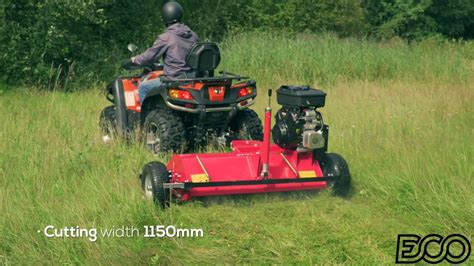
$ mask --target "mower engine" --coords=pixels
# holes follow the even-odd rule
[[[272,130],[273,139],[275,144],[284,149],[296,150],[299,152],[306,152],[310,150],[322,149],[327,145],[327,128],[324,124],[321,113],[317,111],[317,108],[324,107],[326,94],[322,91],[313,89],[307,86],[300,87],[292,86],[282,86],[277,91],[277,101],[282,107],[275,116],[276,120],[275,125]]]

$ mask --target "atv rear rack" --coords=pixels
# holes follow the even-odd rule
[[[208,77],[188,78],[176,78],[164,77],[166,76],[161,77],[161,81],[165,82],[166,83],[172,83],[193,82],[201,82],[212,81],[233,80],[238,80],[247,79],[250,77],[235,75],[226,75],[229,73],[224,73],[224,75],[220,76],[212,77]]]

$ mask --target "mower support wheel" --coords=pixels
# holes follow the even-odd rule
[[[142,189],[144,192],[147,199],[152,200],[158,205],[163,208],[165,208],[169,206],[170,197],[169,193],[169,189],[164,189],[162,185],[170,180],[170,174],[165,165],[159,162],[155,161],[149,163],[145,165],[142,172],[140,176]]]
[[[258,116],[256,112],[250,109],[246,109],[238,111],[231,124],[231,130],[237,134],[237,138],[243,140],[263,140],[263,128],[262,123]]]
[[[101,110],[99,121],[99,125],[103,134],[103,138],[104,142],[107,142],[111,140],[116,134],[116,120],[115,109],[113,105],[105,107],[102,111]]]
[[[338,154],[332,153],[328,153],[325,157],[321,162],[322,164],[322,168],[324,176],[336,177],[336,180],[328,182],[328,185],[332,188],[335,195],[341,196],[345,196],[349,193],[351,185],[351,176],[348,165],[342,156]]]
[[[151,111],[146,117],[143,128],[142,136],[144,140],[145,144],[154,155],[157,155],[161,152],[173,152],[180,153],[184,151],[186,147],[185,131],[183,122],[177,114],[171,111],[159,109]]]

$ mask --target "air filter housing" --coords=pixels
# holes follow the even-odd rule
[[[298,108],[303,107],[316,107],[314,108],[324,107],[325,103],[326,93],[320,90],[314,89],[308,86],[300,86],[282,85],[277,91],[277,102],[281,105],[287,107],[294,107]]]

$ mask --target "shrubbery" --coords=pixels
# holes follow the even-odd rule
[[[368,34],[378,38],[389,38],[398,36],[412,40],[434,35],[443,35],[450,38],[462,38],[469,39],[474,37],[474,2],[471,0],[420,0],[416,1],[410,0],[386,0],[382,1],[370,0],[364,0],[367,21],[370,26]]]
[[[57,0],[4,0],[0,5],[0,62],[1,66],[0,79],[11,84],[31,84],[52,89],[58,82],[68,89],[67,82],[71,80],[85,88],[88,84],[109,78],[117,73],[119,62],[128,55],[124,48],[128,42],[134,42],[143,47],[150,45],[163,28],[160,18],[160,8],[164,1],[148,0],[137,1],[123,0],[79,0],[75,1]],[[427,36],[440,35],[455,38],[474,38],[474,5],[472,0],[403,0],[386,0],[382,1],[366,0],[242,0],[230,1],[204,0],[198,1],[180,0],[186,11],[185,20],[204,39],[220,41],[230,32],[245,31],[256,28],[289,32],[308,32],[313,33],[332,32],[342,37],[352,36],[385,39],[397,36],[411,40],[416,40]]]
[[[57,80],[65,81],[81,77],[81,81],[95,80],[111,74],[121,58],[123,44],[131,40],[141,43],[153,39],[160,30],[161,23],[156,15],[158,7],[154,1],[141,1],[142,5],[153,7],[148,9],[129,1],[46,1],[12,0],[2,9],[1,50],[0,54],[2,69],[1,75],[9,83],[27,83],[50,87]]]

